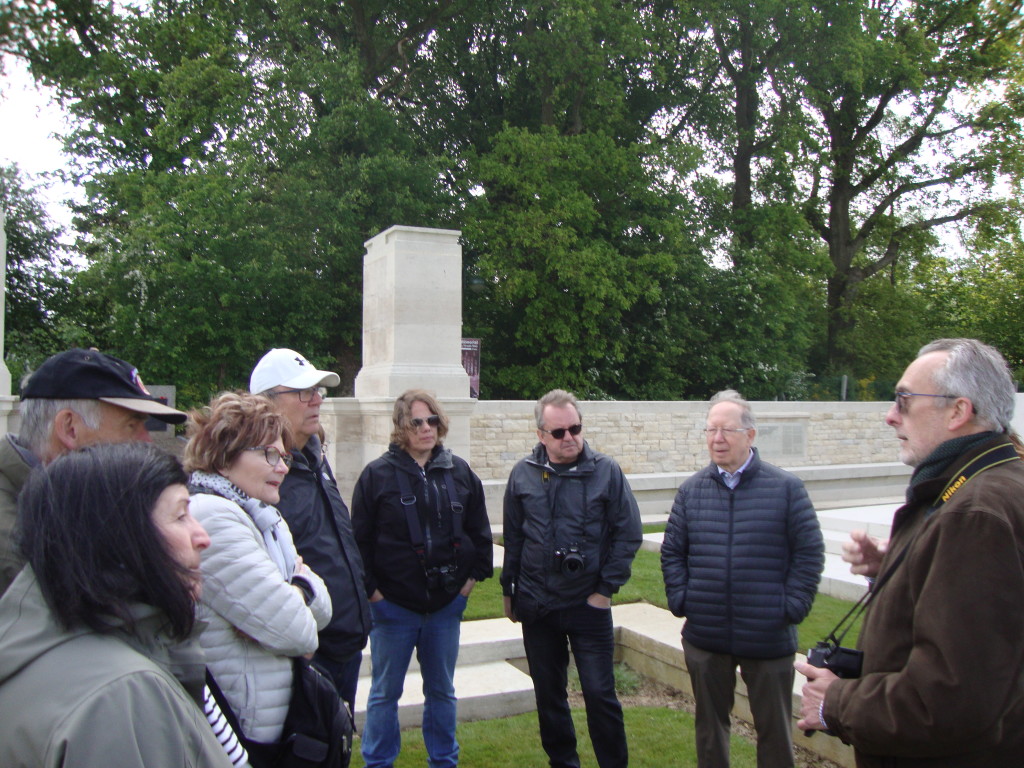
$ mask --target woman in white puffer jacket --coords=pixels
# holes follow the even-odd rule
[[[208,531],[212,545],[202,554],[204,588],[198,617],[208,623],[201,636],[209,670],[234,710],[246,739],[273,744],[279,742],[292,691],[293,657],[311,656],[318,646],[317,632],[331,620],[331,601],[324,584],[297,556],[289,529],[273,505],[279,500],[279,485],[288,471],[290,456],[285,445],[285,423],[265,396],[224,392],[207,407],[190,415],[189,440],[185,453],[185,467],[190,473],[191,512]]]

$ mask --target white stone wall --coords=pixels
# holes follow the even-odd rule
[[[758,427],[757,444],[766,460],[786,467],[840,464],[890,462],[897,459],[897,446],[892,429],[883,422],[889,403],[875,402],[753,402],[753,408]],[[594,401],[581,403],[586,438],[593,448],[616,458],[627,474],[691,472],[705,465],[708,460],[703,430],[707,408],[706,402],[615,402]],[[479,401],[470,421],[473,467],[482,479],[505,479],[515,462],[529,452],[537,441],[532,402],[510,401]]]
[[[892,429],[883,424],[888,403],[866,403],[754,402],[753,406],[759,432],[755,443],[769,462],[786,467],[891,462],[897,460],[897,448]],[[703,431],[707,407],[706,402],[641,402],[593,401],[581,403],[586,438],[595,449],[613,456],[629,475],[691,472],[704,466],[708,460]],[[532,401],[469,401],[462,399],[443,401],[454,418],[447,442],[459,455],[466,457],[482,480],[505,480],[516,461],[528,454],[537,442]],[[388,432],[372,428],[366,412],[374,405],[390,414],[390,403],[361,401],[351,398],[331,398],[320,412],[329,437],[329,457],[334,467],[346,498],[364,464],[384,451]]]

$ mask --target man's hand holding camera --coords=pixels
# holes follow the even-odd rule
[[[808,679],[802,689],[801,718],[797,724],[799,728],[805,731],[818,730],[827,730],[827,726],[824,722],[821,713],[827,689],[838,677],[828,669],[816,667],[808,663],[797,661],[795,665],[796,670]]]

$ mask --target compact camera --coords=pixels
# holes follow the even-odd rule
[[[453,594],[459,591],[461,585],[458,580],[457,571],[457,566],[453,564],[449,564],[441,566],[436,566],[426,569],[427,589],[433,591],[442,590],[449,594]]]
[[[567,547],[563,547],[555,550],[554,555],[555,570],[559,571],[564,575],[570,576],[579,573],[584,569],[585,563],[584,558],[578,546],[574,544]]]
[[[809,664],[816,667],[828,669],[837,676],[844,679],[859,678],[861,674],[863,658],[863,652],[858,650],[844,647],[826,640],[818,642],[816,646],[808,651],[807,658]]]

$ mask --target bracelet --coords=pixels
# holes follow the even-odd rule
[[[828,726],[824,718],[823,711],[824,713],[824,697],[819,704],[818,713],[819,722],[824,730],[828,730]]]

